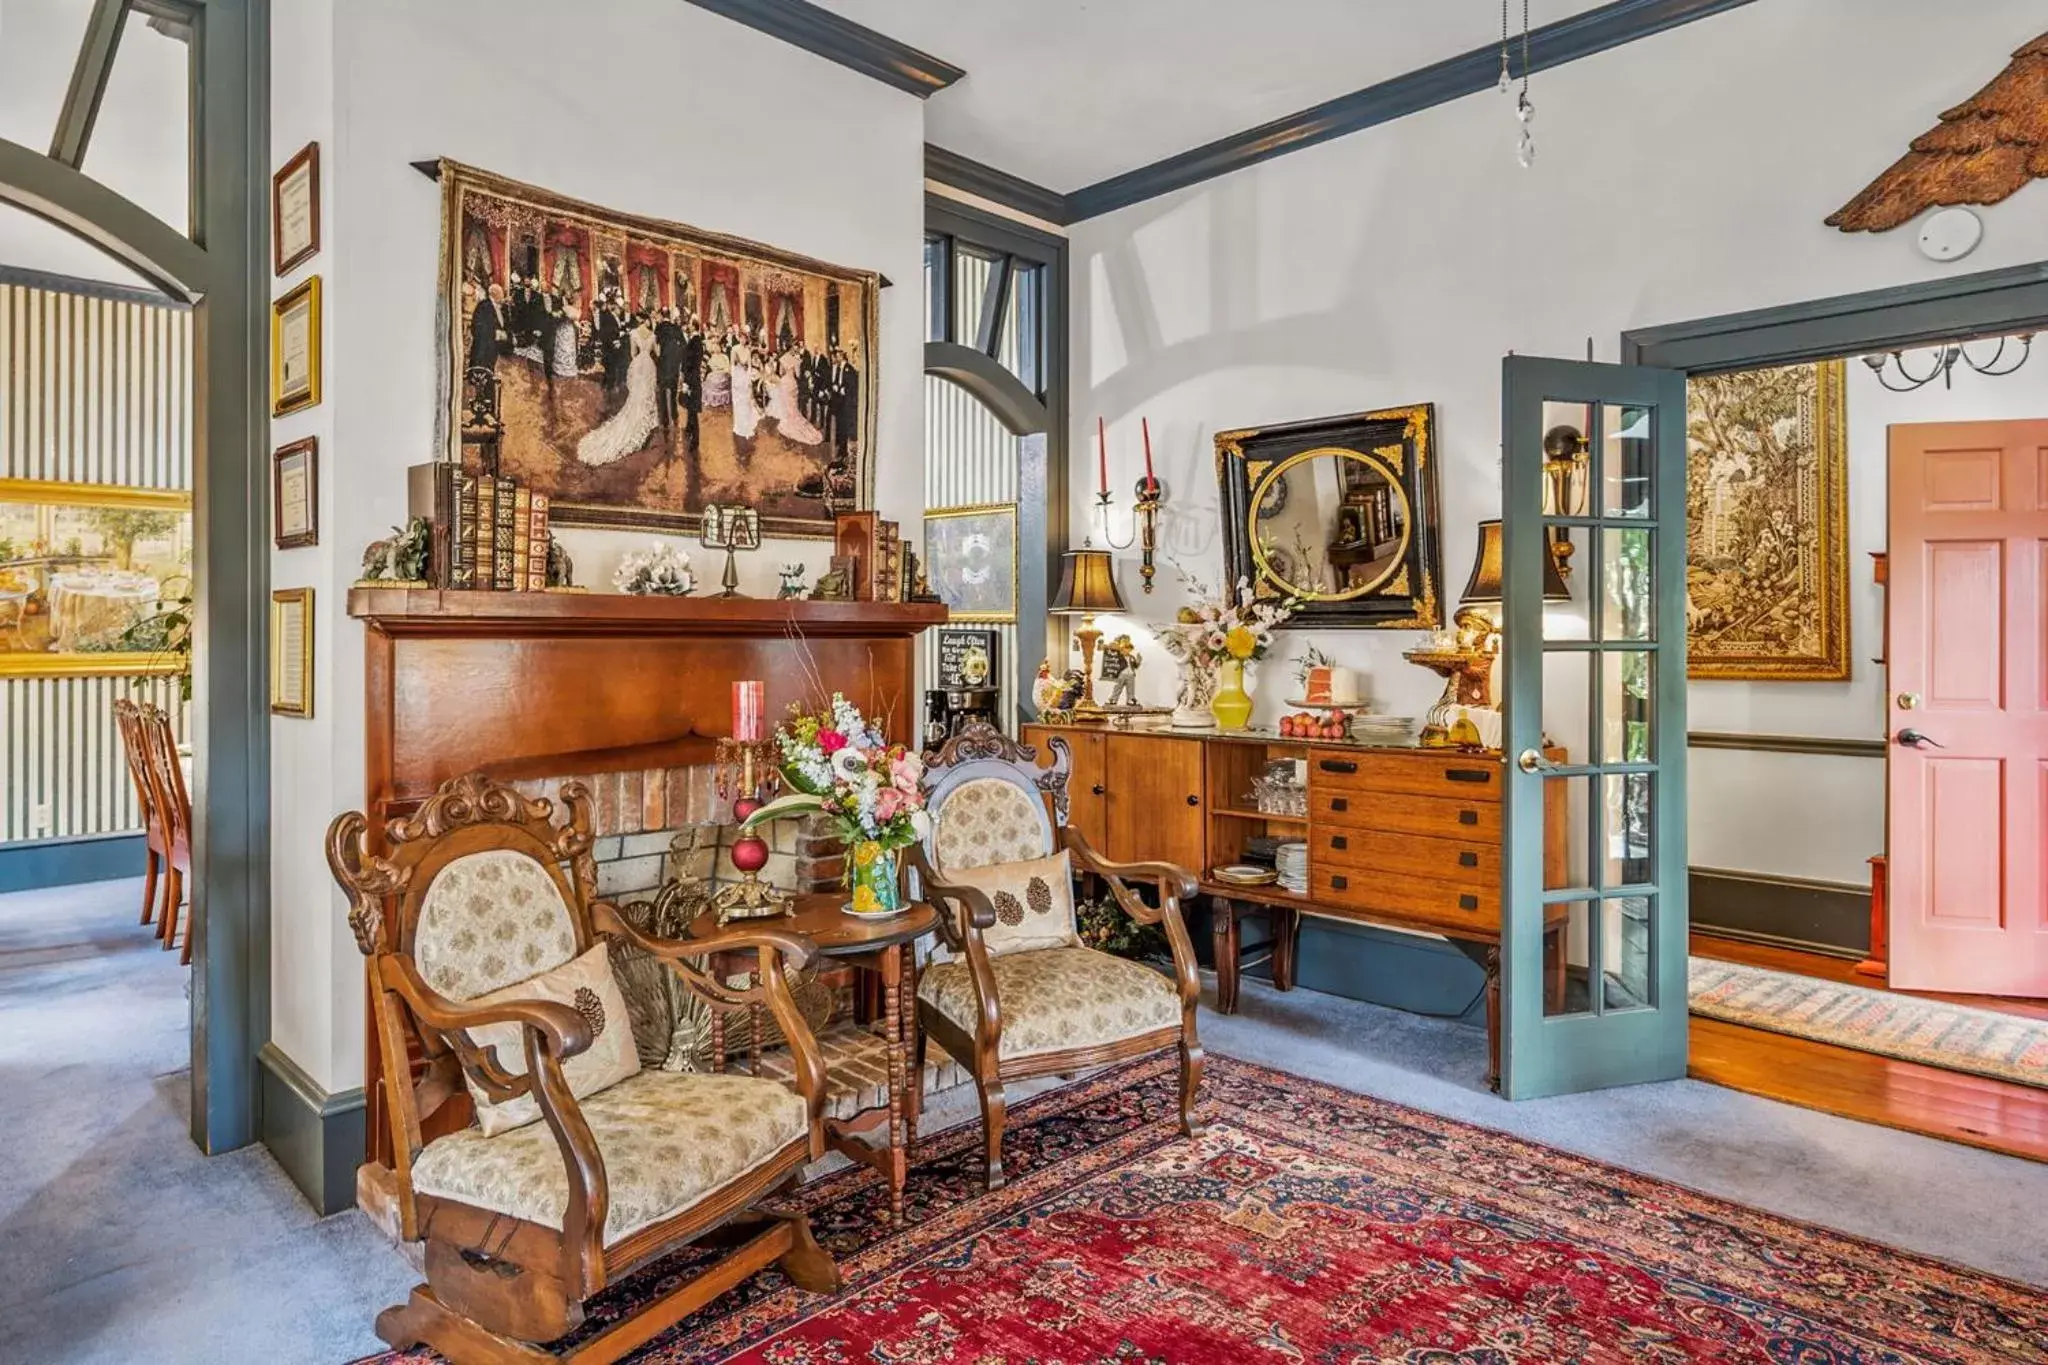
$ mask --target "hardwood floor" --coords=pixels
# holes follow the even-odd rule
[[[1690,1023],[1689,1073],[1695,1078],[1825,1112],[2048,1163],[2048,1090],[1942,1069],[1696,1016]],[[1887,990],[1880,980],[1856,975],[1850,962],[1821,955],[1694,934],[1691,947],[1694,954]],[[2038,1018],[2048,1018],[2048,1002],[1991,997],[1929,994],[1925,997]]]

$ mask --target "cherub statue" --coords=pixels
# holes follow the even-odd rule
[[[805,593],[804,576],[807,571],[806,566],[800,562],[779,566],[778,571],[781,582],[777,595],[779,600],[804,598]]]
[[[1141,657],[1128,634],[1121,634],[1103,649],[1100,670],[1100,679],[1112,685],[1104,706],[1136,707],[1135,688]]]

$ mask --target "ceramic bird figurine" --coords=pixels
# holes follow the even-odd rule
[[[1055,677],[1048,661],[1042,661],[1033,686],[1033,699],[1041,714],[1070,711],[1082,694],[1083,680],[1078,670],[1070,670],[1063,677]]]

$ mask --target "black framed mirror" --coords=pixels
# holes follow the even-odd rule
[[[1441,567],[1434,455],[1434,407],[1424,404],[1220,433],[1215,440],[1228,579],[1250,581],[1259,597],[1299,599],[1296,626],[1434,630],[1444,621],[1440,600]]]

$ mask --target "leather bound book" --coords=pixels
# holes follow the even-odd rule
[[[535,491],[530,497],[530,528],[528,546],[528,567],[525,586],[528,591],[543,591],[547,586],[549,539],[548,531],[549,511],[549,498],[545,495]]]
[[[495,492],[491,587],[495,590],[510,590],[514,587],[513,577],[517,515],[516,500],[517,486],[515,480],[500,476],[495,479]]]
[[[516,485],[514,494],[513,559],[512,577],[509,586],[513,591],[524,590],[526,586],[531,534],[531,491],[526,485]]]
[[[479,478],[466,470],[458,472],[457,513],[457,529],[452,541],[454,548],[454,566],[449,586],[458,589],[473,589],[477,584],[479,533]]]

